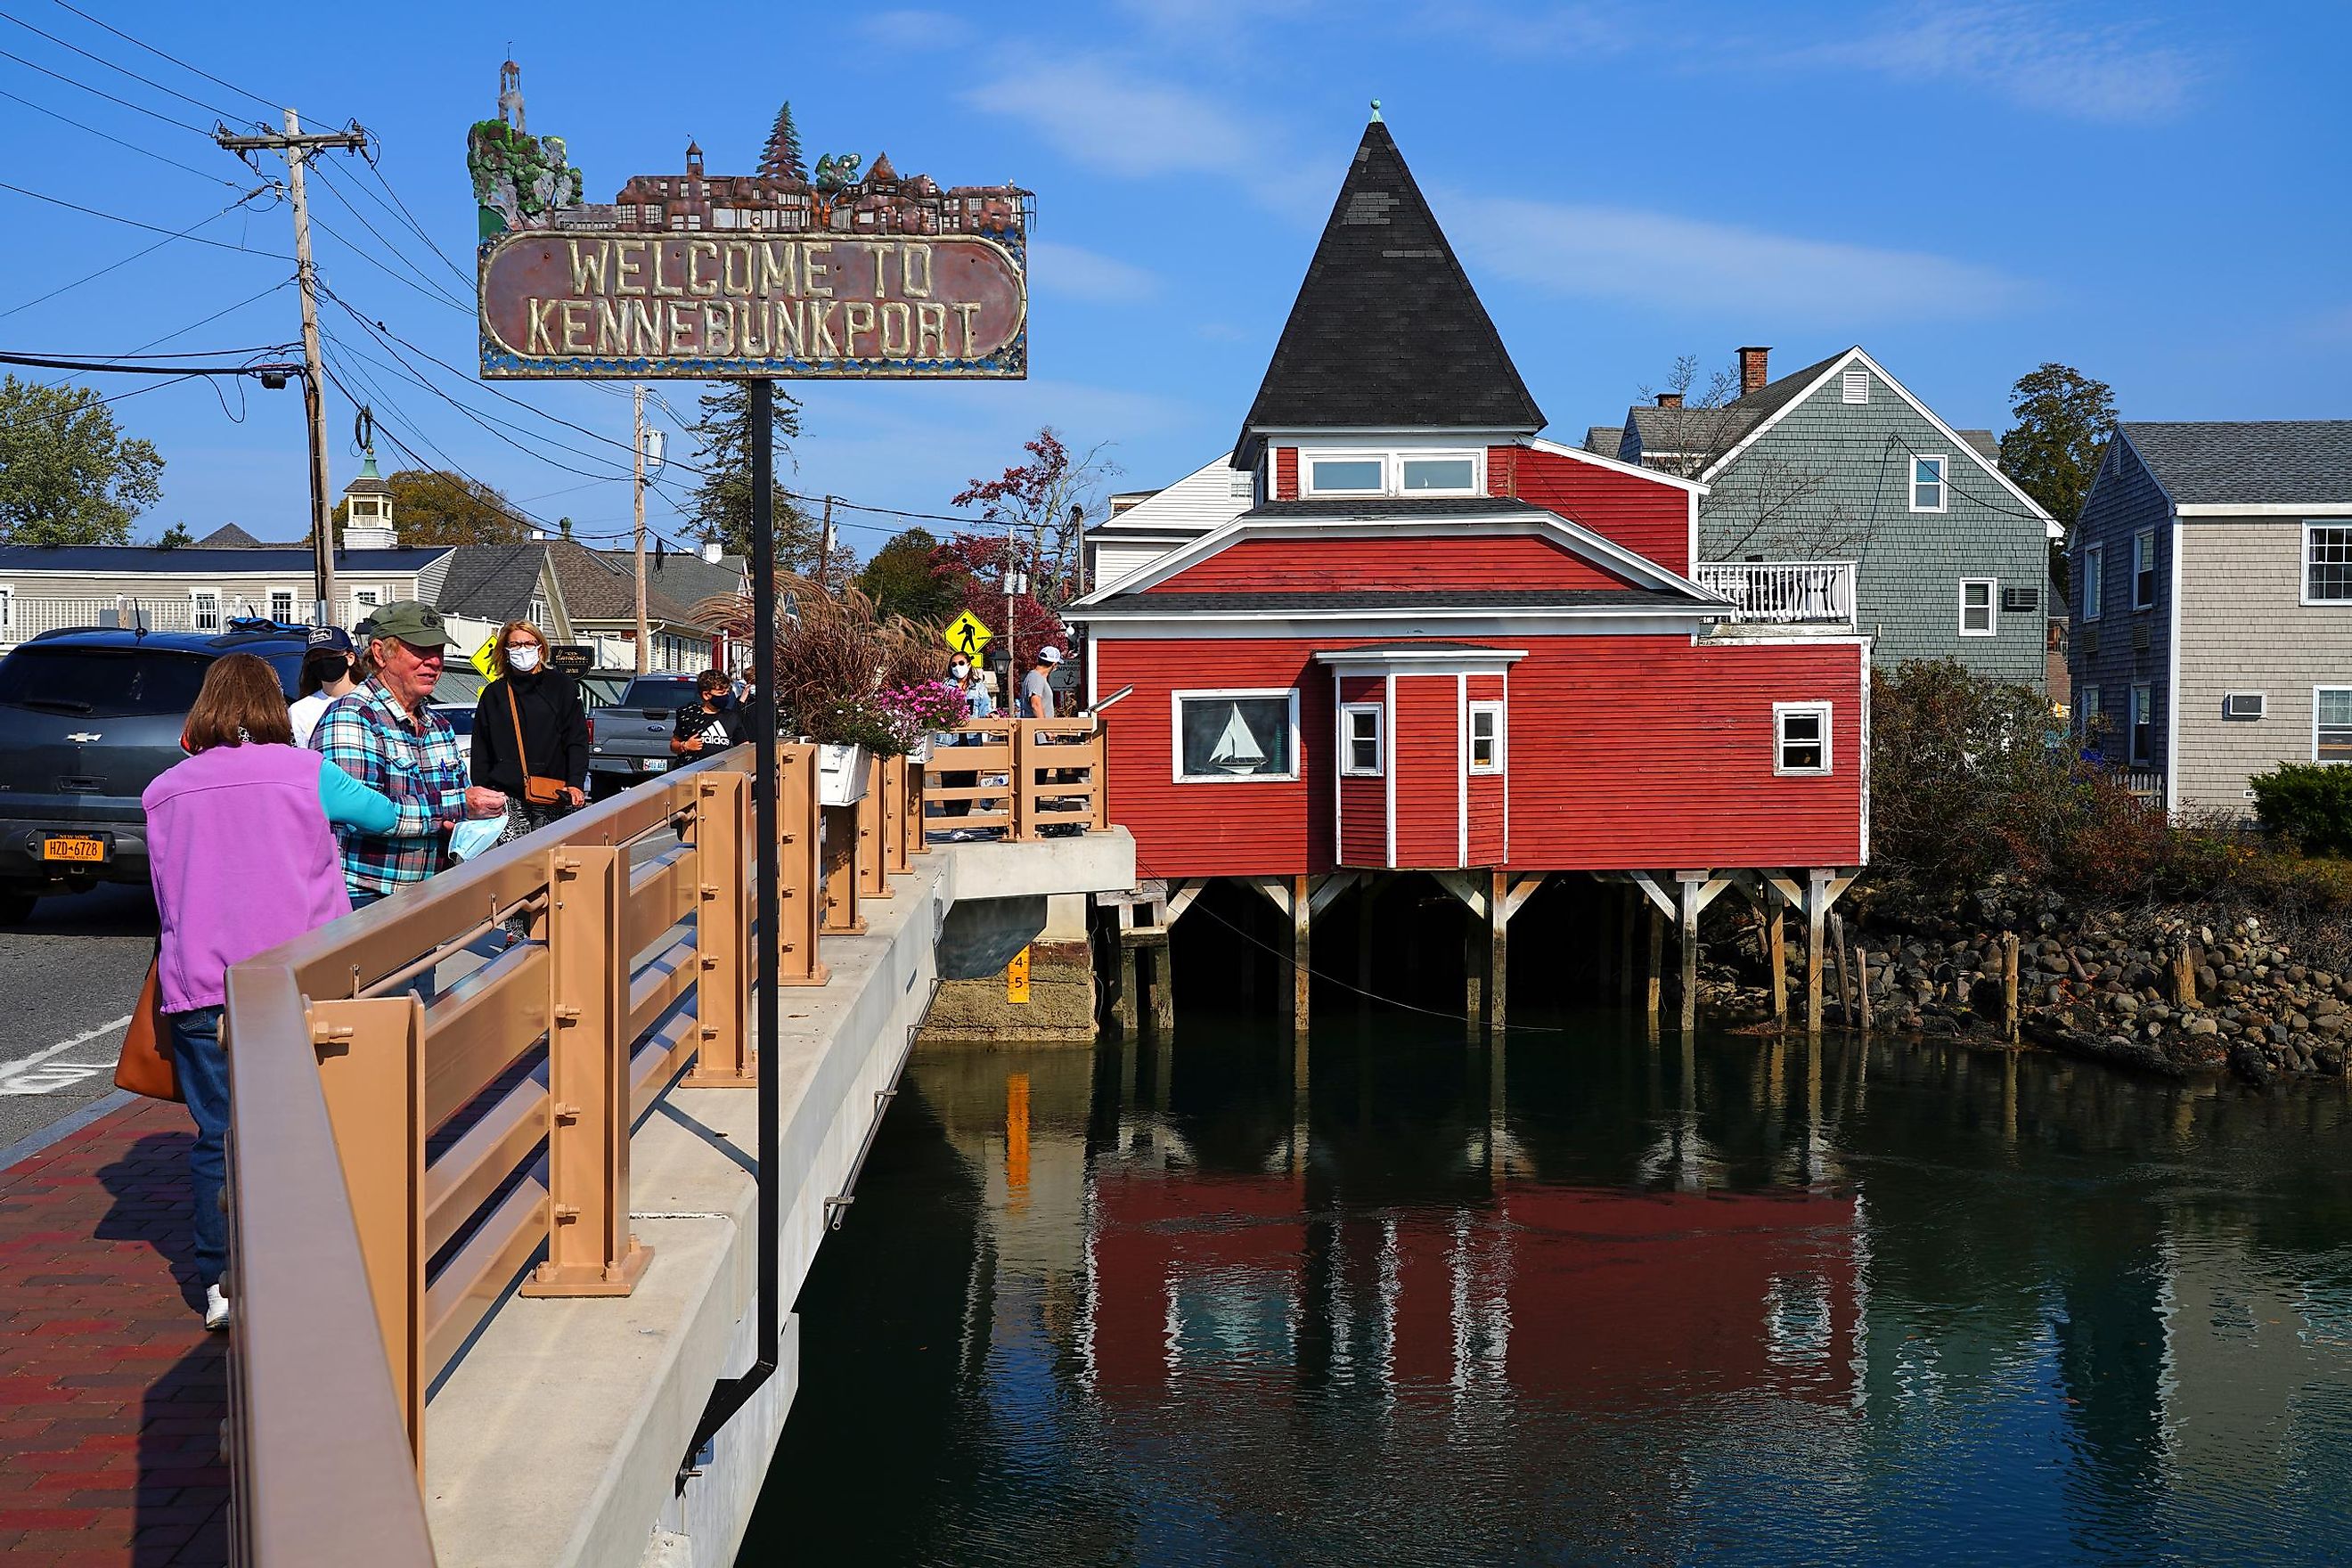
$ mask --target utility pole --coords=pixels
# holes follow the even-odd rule
[[[828,582],[827,574],[829,559],[834,541],[834,528],[833,518],[834,498],[828,494],[823,500],[823,515],[816,571],[816,582],[821,590],[825,589]]]
[[[236,135],[218,128],[214,138],[224,149],[239,154],[271,150],[285,154],[289,171],[289,192],[293,217],[305,368],[304,385],[308,421],[314,578],[318,625],[332,624],[335,614],[335,582],[330,518],[330,477],[324,418],[324,381],[317,312],[316,282],[307,209],[305,167],[310,155],[321,149],[365,151],[368,133],[355,125],[343,132],[302,133],[297,110],[285,109],[283,134]]]
[[[649,631],[645,517],[646,458],[645,388],[641,383],[634,385],[635,432],[633,488],[635,520],[635,655],[636,673],[643,675],[650,670]]]

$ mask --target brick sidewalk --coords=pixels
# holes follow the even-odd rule
[[[206,1334],[193,1305],[186,1152],[194,1132],[182,1106],[143,1100],[78,1131],[0,1173],[0,1557],[12,1568],[225,1563],[229,1478],[219,1458],[219,1426],[226,1413],[226,1335]]]

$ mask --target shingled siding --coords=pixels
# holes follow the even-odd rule
[[[2169,505],[2160,487],[2123,440],[2111,443],[2076,525],[2074,551],[2075,620],[2069,636],[2070,679],[2078,699],[2087,683],[2098,685],[2104,753],[2120,763],[2128,759],[2127,709],[2130,686],[2145,681],[2153,688],[2154,747],[2146,766],[2161,769],[2166,757],[2171,705],[2168,689],[2172,539]],[[2137,531],[2156,530],[2156,595],[2152,608],[2136,612],[2132,607],[2132,541]],[[2081,619],[2085,596],[2081,576],[2089,546],[2103,545],[2103,614],[2096,622]],[[2079,732],[2088,716],[2078,700],[2074,721]]]
[[[1840,377],[1833,375],[1711,480],[1714,493],[1701,501],[1700,550],[1703,560],[1817,559],[1823,536],[1864,534],[1859,543],[1827,555],[1857,560],[1857,627],[1876,637],[1873,665],[1885,670],[1908,658],[1956,658],[1983,675],[2044,687],[2048,549],[2044,523],[1885,382],[1873,374],[1867,404],[1843,403]],[[1960,581],[1981,576],[2035,591],[2037,609],[2000,613],[1996,636],[1962,637],[1958,633]],[[1823,479],[1765,532],[1741,542],[1755,513],[1726,500],[1759,482],[1779,490],[1796,475]],[[1908,509],[1909,460],[1913,454],[1948,456],[1947,510],[1916,514]]]
[[[2247,781],[2283,762],[2313,761],[2314,687],[2352,685],[2352,605],[2302,605],[2303,523],[2299,519],[2199,519],[2183,523],[2179,740],[2176,808],[2251,815]],[[2231,692],[2261,692],[2266,700],[2264,717],[2253,721],[2222,719],[2223,697]]]

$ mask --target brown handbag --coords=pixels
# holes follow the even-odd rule
[[[530,805],[544,806],[557,804],[564,798],[566,786],[562,780],[547,776],[531,774],[528,769],[527,752],[520,720],[519,696],[512,683],[509,682],[509,707],[518,747],[517,763],[524,776],[523,800]]]
[[[161,1008],[159,973],[160,955],[152,963],[128,1025],[114,1079],[117,1087],[146,1097],[177,1102],[184,1100],[169,1036],[169,1025]]]

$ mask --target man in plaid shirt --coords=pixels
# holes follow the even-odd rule
[[[436,873],[443,865],[449,830],[465,817],[493,817],[506,807],[502,792],[469,785],[467,761],[452,729],[428,705],[442,670],[448,638],[439,613],[417,601],[397,601],[376,611],[364,631],[377,674],[331,706],[319,721],[310,743],[352,777],[388,796],[399,810],[397,823],[387,836],[341,830],[340,847],[352,906],[363,907]]]

